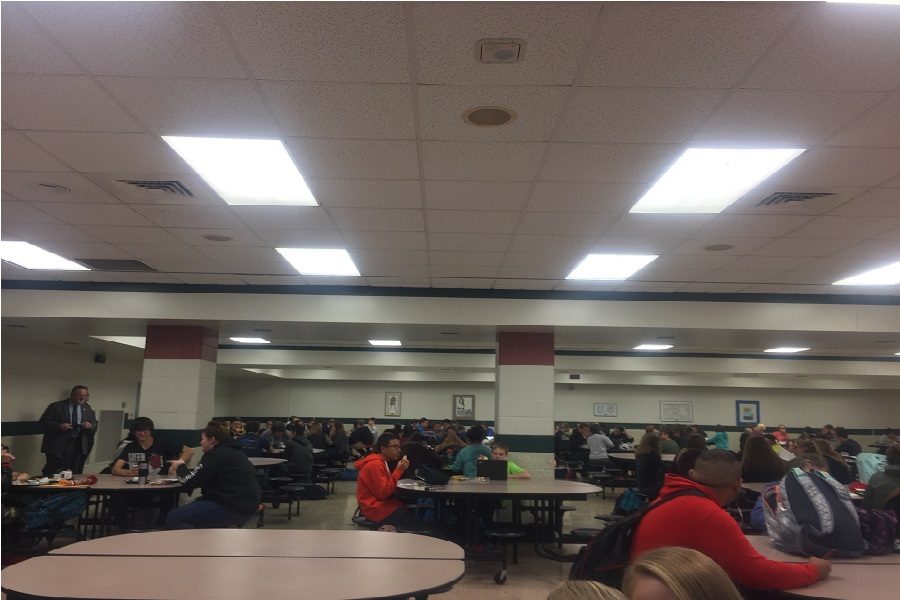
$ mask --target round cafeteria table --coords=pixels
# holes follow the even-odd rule
[[[790,590],[786,593],[792,596],[847,600],[863,599],[868,600],[894,600],[900,587],[900,554],[895,553],[882,556],[866,556],[855,559],[831,559],[832,571],[828,578],[805,588]],[[784,553],[776,549],[768,536],[747,536],[750,542],[765,558],[787,562],[806,562],[808,558]]]
[[[254,467],[270,467],[279,464],[287,462],[286,459],[279,458],[259,457],[249,457],[248,459]]]
[[[70,545],[48,555],[27,560],[3,570],[2,588],[10,600],[21,598],[53,598],[145,600],[245,600],[259,594],[259,582],[264,580],[266,594],[289,597],[297,595],[298,586],[318,600],[348,600],[358,598],[392,598],[423,597],[433,592],[448,590],[464,575],[463,552],[456,544],[423,536],[367,531],[227,530],[185,530],[124,535]]]

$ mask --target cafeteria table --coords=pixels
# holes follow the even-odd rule
[[[259,457],[249,457],[248,459],[254,467],[270,467],[287,462],[286,459],[281,458]]]
[[[783,593],[788,596],[848,600],[864,599],[869,600],[894,600],[900,587],[900,554],[893,553],[882,556],[866,556],[854,559],[846,558],[831,558],[832,570],[828,578],[805,588],[789,590]],[[766,536],[746,536],[750,543],[766,558],[786,562],[806,562],[809,558],[785,553],[775,548],[770,538]]]
[[[387,532],[223,529],[219,530],[187,530],[131,534],[73,544],[52,553],[7,567],[3,572],[2,588],[9,599],[52,598],[144,600],[241,600],[258,595],[260,581],[265,582],[265,595],[294,596],[301,592],[322,600],[349,600],[359,598],[422,598],[431,593],[449,590],[464,574],[463,550],[452,543],[423,536]]]
[[[482,499],[511,499],[517,507],[524,500],[533,501],[536,517],[536,525],[538,529],[545,525],[554,531],[558,530],[557,521],[561,516],[560,506],[564,500],[587,500],[587,495],[600,492],[600,488],[591,484],[573,481],[552,479],[546,480],[523,479],[502,481],[492,481],[481,478],[469,479],[452,478],[445,486],[426,485],[419,481],[406,479],[398,482],[397,493],[402,496],[429,497],[443,503],[448,500],[457,500],[465,503],[466,533],[466,547],[471,548],[476,537],[478,520],[477,515],[478,501]],[[539,556],[554,559],[561,558],[543,548],[540,532],[536,530],[534,538],[535,550]]]

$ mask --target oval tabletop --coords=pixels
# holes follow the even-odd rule
[[[30,559],[3,569],[2,589],[13,597],[19,594],[32,598],[70,598],[82,600],[243,600],[259,596],[261,588],[270,597],[296,597],[298,593],[322,600],[351,600],[363,598],[391,598],[423,595],[444,589],[463,578],[465,567],[464,560],[429,560],[402,558],[313,558],[180,556],[174,557],[49,555]]]
[[[451,479],[446,486],[430,486],[416,480],[401,480],[397,485],[399,489],[424,495],[474,495],[516,497],[532,497],[539,498],[556,497],[564,499],[573,499],[586,498],[588,494],[600,492],[600,488],[591,484],[565,480],[519,480],[497,481],[471,479],[465,480]]]
[[[260,467],[272,466],[287,462],[286,459],[278,458],[256,457],[249,457],[248,459],[254,467]]]
[[[464,558],[463,549],[454,543],[426,536],[372,531],[337,530],[197,529],[134,533],[102,538],[71,544],[52,551],[52,555],[98,555],[121,556],[139,554],[147,556],[211,556],[230,557],[247,556],[339,558],[407,558],[460,560]]]

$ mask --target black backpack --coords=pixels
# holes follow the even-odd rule
[[[446,485],[450,480],[450,476],[442,471],[427,465],[420,465],[416,471],[416,477],[423,480],[430,485]]]
[[[628,563],[633,539],[638,524],[648,512],[676,498],[688,495],[706,497],[706,494],[694,489],[687,489],[678,492],[653,504],[646,506],[640,511],[610,523],[579,551],[570,572],[569,579],[576,580],[593,580],[617,588],[621,588],[625,568]]]

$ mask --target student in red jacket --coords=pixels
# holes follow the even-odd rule
[[[375,442],[374,451],[355,463],[358,472],[357,489],[357,499],[361,514],[378,525],[391,525],[398,529],[408,531],[423,531],[429,529],[429,525],[415,517],[411,512],[406,509],[405,503],[395,496],[396,485],[410,464],[406,456],[401,457],[401,444],[399,439],[391,433],[383,433]],[[392,472],[388,464],[393,462],[397,463]]]
[[[811,557],[808,563],[786,563],[769,560],[757,552],[750,543],[733,517],[721,508],[736,499],[741,487],[741,464],[734,455],[725,450],[713,449],[701,454],[689,475],[690,479],[668,474],[657,503],[683,490],[693,490],[699,494],[678,497],[648,513],[638,525],[632,545],[631,560],[652,549],[669,546],[680,546],[694,549],[708,556],[720,565],[734,582],[747,588],[761,590],[781,590],[804,587],[828,576],[832,567],[827,560]]]

